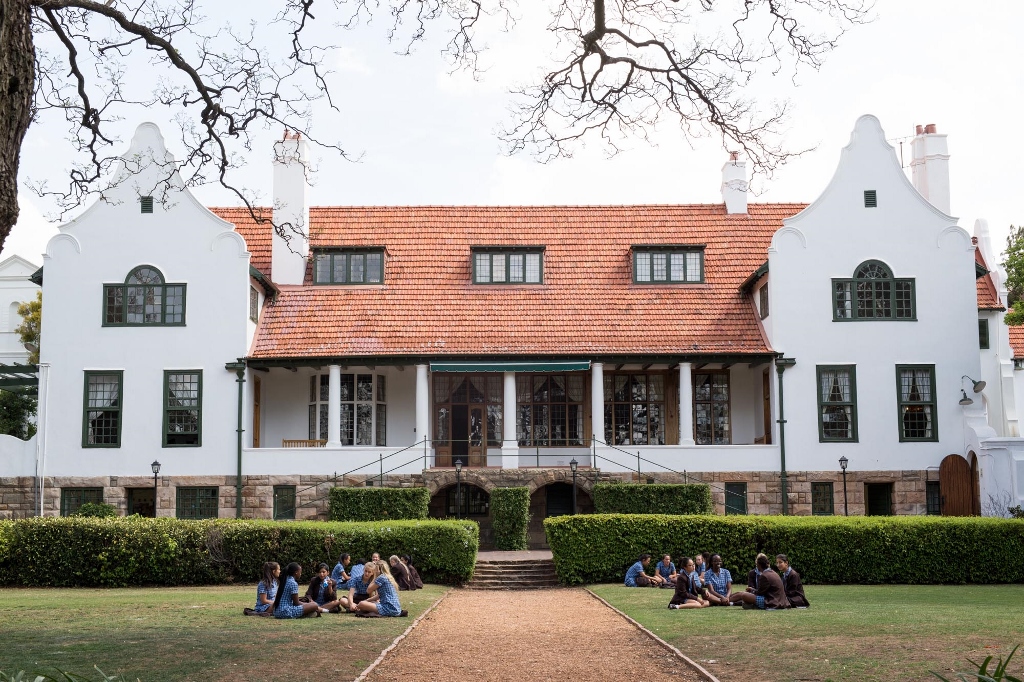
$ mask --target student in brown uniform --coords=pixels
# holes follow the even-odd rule
[[[680,609],[701,608],[709,605],[709,602],[701,598],[700,578],[694,569],[694,561],[685,556],[682,560],[683,571],[678,574],[675,584],[675,593],[669,604],[668,609]]]
[[[730,597],[731,603],[741,603],[746,608],[755,608],[765,610],[783,609],[788,608],[789,604],[781,577],[771,569],[768,557],[762,554],[757,557],[757,567],[760,572],[756,592],[733,592]]]
[[[800,575],[790,565],[787,555],[783,554],[776,555],[776,566],[782,578],[786,594],[792,608],[805,608],[809,607],[809,603],[805,595]]]
[[[401,561],[397,555],[390,555],[389,561],[391,572],[400,591],[406,591],[414,589],[408,569]]]

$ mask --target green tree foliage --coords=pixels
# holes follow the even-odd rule
[[[38,291],[35,300],[19,304],[18,313],[22,318],[22,322],[15,330],[19,335],[20,341],[24,344],[33,344],[35,350],[31,350],[28,360],[29,364],[39,364],[39,352],[41,321],[42,291]]]
[[[36,432],[36,425],[31,421],[31,417],[35,415],[37,410],[37,400],[33,397],[20,393],[9,391],[0,391],[0,433],[13,436],[25,440],[31,438]]]
[[[1024,296],[1024,225],[1019,227],[1011,225],[1004,254],[1002,265],[1007,274],[1006,286],[1008,291],[1008,311],[1004,318],[1006,325],[1017,326],[1024,324],[1024,305],[1020,304]]]

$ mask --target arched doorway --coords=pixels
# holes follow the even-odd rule
[[[953,454],[944,458],[940,464],[939,471],[940,493],[940,506],[941,514],[945,516],[966,516],[977,515],[980,511],[980,501],[978,497],[976,480],[977,470],[976,455],[972,452],[968,454],[973,459],[970,463],[961,455]]]
[[[463,482],[461,486],[461,500],[457,484],[453,484],[438,490],[431,498],[428,508],[428,516],[432,518],[460,518],[476,521],[480,527],[480,549],[493,549],[493,526],[490,515],[490,495],[485,489],[471,483]]]
[[[528,549],[545,549],[549,547],[543,525],[544,519],[550,517],[572,514],[572,484],[564,482],[553,482],[538,488],[531,494],[530,509],[530,521],[528,529]],[[593,513],[594,508],[592,499],[588,491],[577,485],[577,513]]]

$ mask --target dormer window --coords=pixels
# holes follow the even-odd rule
[[[166,284],[161,272],[155,268],[147,265],[136,268],[130,272],[124,284],[104,284],[104,326],[172,326],[185,324],[185,304],[186,284]]]
[[[384,266],[384,248],[372,248],[370,249],[349,249],[317,252],[315,256],[313,277],[314,284],[339,285],[379,284],[383,282]]]
[[[869,320],[916,320],[915,280],[911,278],[894,278],[892,271],[886,264],[879,261],[871,260],[863,263],[856,268],[852,279],[833,279],[834,321]]]
[[[472,275],[474,284],[543,284],[543,246],[514,247],[497,246],[495,247],[472,247]]]
[[[657,284],[700,283],[704,281],[704,245],[635,245],[631,248],[633,252],[633,281],[638,284]]]

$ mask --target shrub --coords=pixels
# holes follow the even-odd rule
[[[1007,510],[1011,517],[1017,519],[1024,519],[1024,508],[1020,505],[1013,507],[1009,507]]]
[[[403,488],[366,487],[361,488],[335,487],[330,491],[329,518],[333,521],[375,521],[409,519],[427,519],[430,496],[428,489],[423,487]]]
[[[527,533],[529,521],[530,492],[528,487],[511,487],[509,488],[497,488],[491,491],[490,504],[494,534],[495,550],[525,550],[527,546]]]
[[[117,509],[113,504],[103,503],[96,503],[88,502],[80,505],[78,509],[71,516],[101,518],[108,518],[117,516]]]
[[[616,484],[602,483],[594,485],[593,498],[596,513],[610,514],[710,514],[714,512],[710,488],[707,484]]]
[[[549,517],[544,524],[560,581],[567,584],[622,581],[625,569],[642,553],[692,556],[704,550],[722,554],[723,566],[732,572],[734,581],[742,584],[759,551],[770,556],[784,552],[807,583],[848,584],[902,583],[909,584],[1024,582],[1024,566],[1018,558],[1024,554],[1024,522],[993,518],[909,517],[835,517],[608,515]],[[956,556],[970,556],[968,563],[949,560]]]

